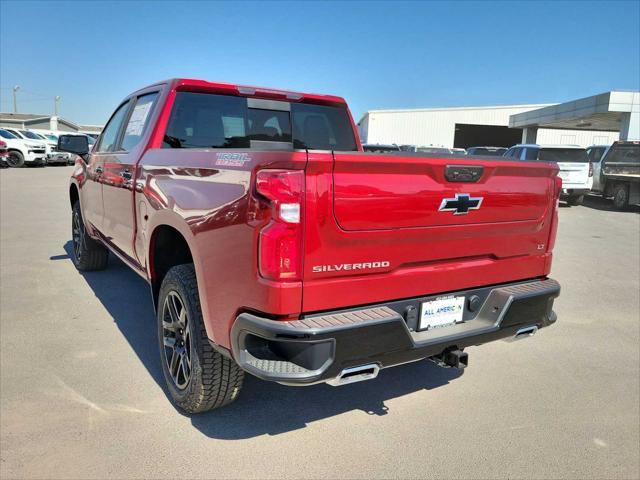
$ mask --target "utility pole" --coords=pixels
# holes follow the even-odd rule
[[[60,96],[55,96],[54,99],[54,108],[55,116],[58,116],[58,110],[59,102],[61,98]]]
[[[17,102],[16,93],[20,88],[20,86],[16,85],[13,88],[13,113],[17,113]]]

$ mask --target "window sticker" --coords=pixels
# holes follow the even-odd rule
[[[153,102],[137,103],[132,113],[128,124],[125,132],[125,136],[141,136],[145,123],[150,111]]]

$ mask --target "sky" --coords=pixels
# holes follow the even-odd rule
[[[60,95],[60,116],[82,124],[104,124],[121,99],[136,89],[165,78],[184,77],[338,95],[347,100],[357,121],[367,110],[390,108],[418,108],[562,102],[615,89],[640,89],[640,1],[616,2],[463,2],[256,2],[70,2],[52,1],[40,2],[0,0],[0,111],[12,111],[12,86],[19,85],[18,112],[53,114],[55,95]]]

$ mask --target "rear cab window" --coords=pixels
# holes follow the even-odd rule
[[[627,163],[640,165],[640,144],[636,143],[628,143],[626,144],[615,144],[611,148],[606,157],[606,163]]]
[[[586,149],[572,148],[540,148],[538,152],[538,160],[542,161],[553,162],[589,163],[589,159],[587,154]]]
[[[312,149],[350,151],[358,150],[349,116],[345,107],[254,99],[237,96],[177,91],[162,145],[163,148],[210,148],[273,149]]]

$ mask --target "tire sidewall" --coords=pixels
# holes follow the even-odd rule
[[[8,157],[9,166],[15,168],[19,168],[23,166],[24,166],[24,157],[20,152],[13,150],[14,151],[9,151],[9,157]],[[18,160],[15,163],[13,160],[9,160],[9,159],[14,158]]]
[[[175,275],[174,271],[169,271],[164,280],[158,296],[157,319],[157,335],[162,371],[166,387],[175,403],[180,407],[191,399],[200,395],[202,390],[202,372],[200,355],[202,351],[200,331],[202,320],[199,305],[185,287],[179,275]],[[172,291],[176,292],[180,297],[186,310],[190,329],[189,337],[191,356],[191,374],[188,385],[183,389],[177,388],[169,372],[165,356],[163,337],[163,325],[164,303],[167,296]]]
[[[76,202],[72,210],[72,226],[71,224],[72,232],[72,244],[74,243],[73,238],[73,225],[74,217],[77,216],[83,232],[80,239],[81,244],[80,245],[81,257],[84,253],[85,247],[85,237],[86,233],[80,208],[80,203]],[[81,269],[81,265],[80,260],[77,256],[76,253],[75,245],[73,245],[73,255],[72,259],[74,264],[77,269]]]
[[[626,208],[628,201],[628,195],[627,190],[625,185],[619,185],[615,188],[614,193],[613,202],[615,207],[618,209],[622,209]]]

